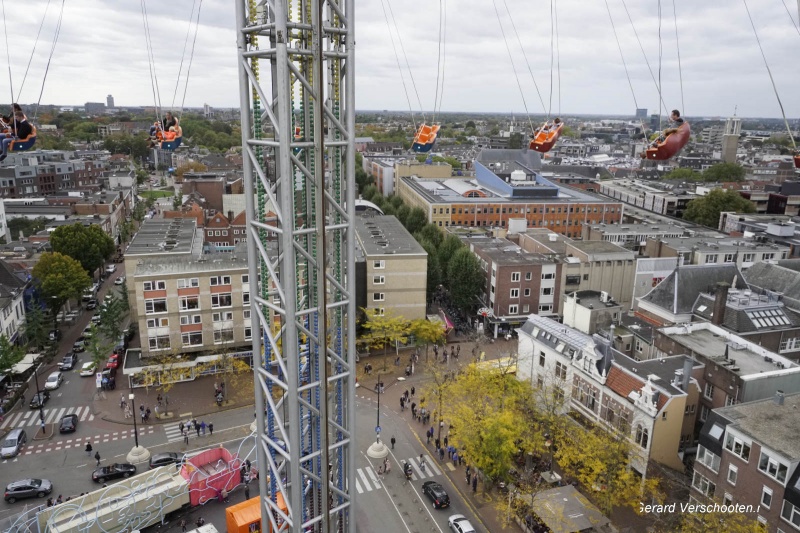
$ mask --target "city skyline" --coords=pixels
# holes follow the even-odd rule
[[[539,115],[549,110],[553,114],[632,115],[637,106],[658,112],[658,51],[658,7],[609,2],[635,95],[634,101],[604,2],[590,5],[576,0],[558,1],[558,68],[554,68],[552,105],[550,97],[550,3],[533,6],[518,0],[496,3],[515,68],[511,64],[494,6],[451,0],[447,5],[442,112],[506,113]],[[151,106],[158,101],[163,108],[181,108],[185,78],[176,81],[193,5],[147,4],[160,97],[154,99],[140,6],[120,1],[73,0],[65,6],[62,28],[40,101],[67,106],[103,101],[111,93],[119,107]],[[738,116],[780,118],[780,110],[743,3],[729,3],[713,0],[701,4],[676,4],[682,70],[678,65],[672,2],[662,5],[661,32],[662,55],[661,70],[663,107],[682,109],[687,116]],[[439,18],[437,8],[430,8],[427,17],[384,0],[359,6],[356,28],[357,109],[409,112],[408,99],[416,116],[433,108],[436,83]],[[203,5],[185,102],[187,107],[238,108],[238,96],[232,4],[207,0]],[[800,102],[791,90],[800,84],[800,74],[795,66],[800,47],[796,7],[777,0],[748,4],[788,118],[800,117]],[[37,102],[59,11],[51,5],[23,88],[19,90],[47,1],[31,0],[22,8],[12,4],[6,11],[14,99],[29,103]],[[401,52],[402,75],[398,68],[383,10],[390,6],[400,32],[413,76],[413,84]],[[542,97],[538,97],[505,7],[507,3]],[[652,78],[624,8],[628,8],[654,74]],[[0,85],[5,101],[11,94],[8,77]],[[187,70],[193,37],[191,33],[182,72]],[[86,21],[91,21],[92,32],[85,31]],[[517,79],[526,96],[523,103]]]

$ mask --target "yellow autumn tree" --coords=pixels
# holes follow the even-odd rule
[[[377,309],[362,309],[367,318],[363,326],[367,333],[360,338],[359,343],[366,344],[374,348],[384,348],[385,351],[388,346],[395,345],[396,352],[399,343],[404,343],[407,341],[409,332],[409,322],[403,317],[388,311],[380,315]]]
[[[414,335],[418,346],[425,345],[425,361],[428,362],[428,349],[430,344],[436,344],[441,343],[446,339],[444,328],[441,322],[433,322],[425,318],[415,320],[410,323],[410,333]]]

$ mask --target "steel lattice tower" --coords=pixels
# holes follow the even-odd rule
[[[355,359],[355,233],[353,223],[355,199],[354,104],[354,0],[236,0],[236,14],[248,252],[251,293],[258,464],[261,471],[259,486],[262,497],[262,531],[321,532],[355,532],[353,501],[349,488],[354,486],[355,464],[354,415]],[[280,510],[279,497],[286,503],[286,511]]]

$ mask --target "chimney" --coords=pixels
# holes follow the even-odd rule
[[[713,309],[712,324],[719,326],[723,323],[726,308],[727,298],[730,286],[730,284],[726,282],[717,282],[716,287],[714,304]]]
[[[691,374],[693,366],[693,360],[687,357],[684,361],[683,368],[683,382],[681,387],[684,392],[688,392],[688,389],[691,378]]]
[[[784,392],[781,390],[776,390],[774,398],[774,402],[775,404],[780,406],[784,405]]]
[[[228,216],[227,216],[229,223],[233,223],[232,222],[234,218],[232,209],[228,211]]]

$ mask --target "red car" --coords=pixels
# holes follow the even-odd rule
[[[118,368],[119,364],[118,357],[117,353],[113,355],[111,355],[107,363],[106,364],[105,368],[109,369],[112,368]]]

